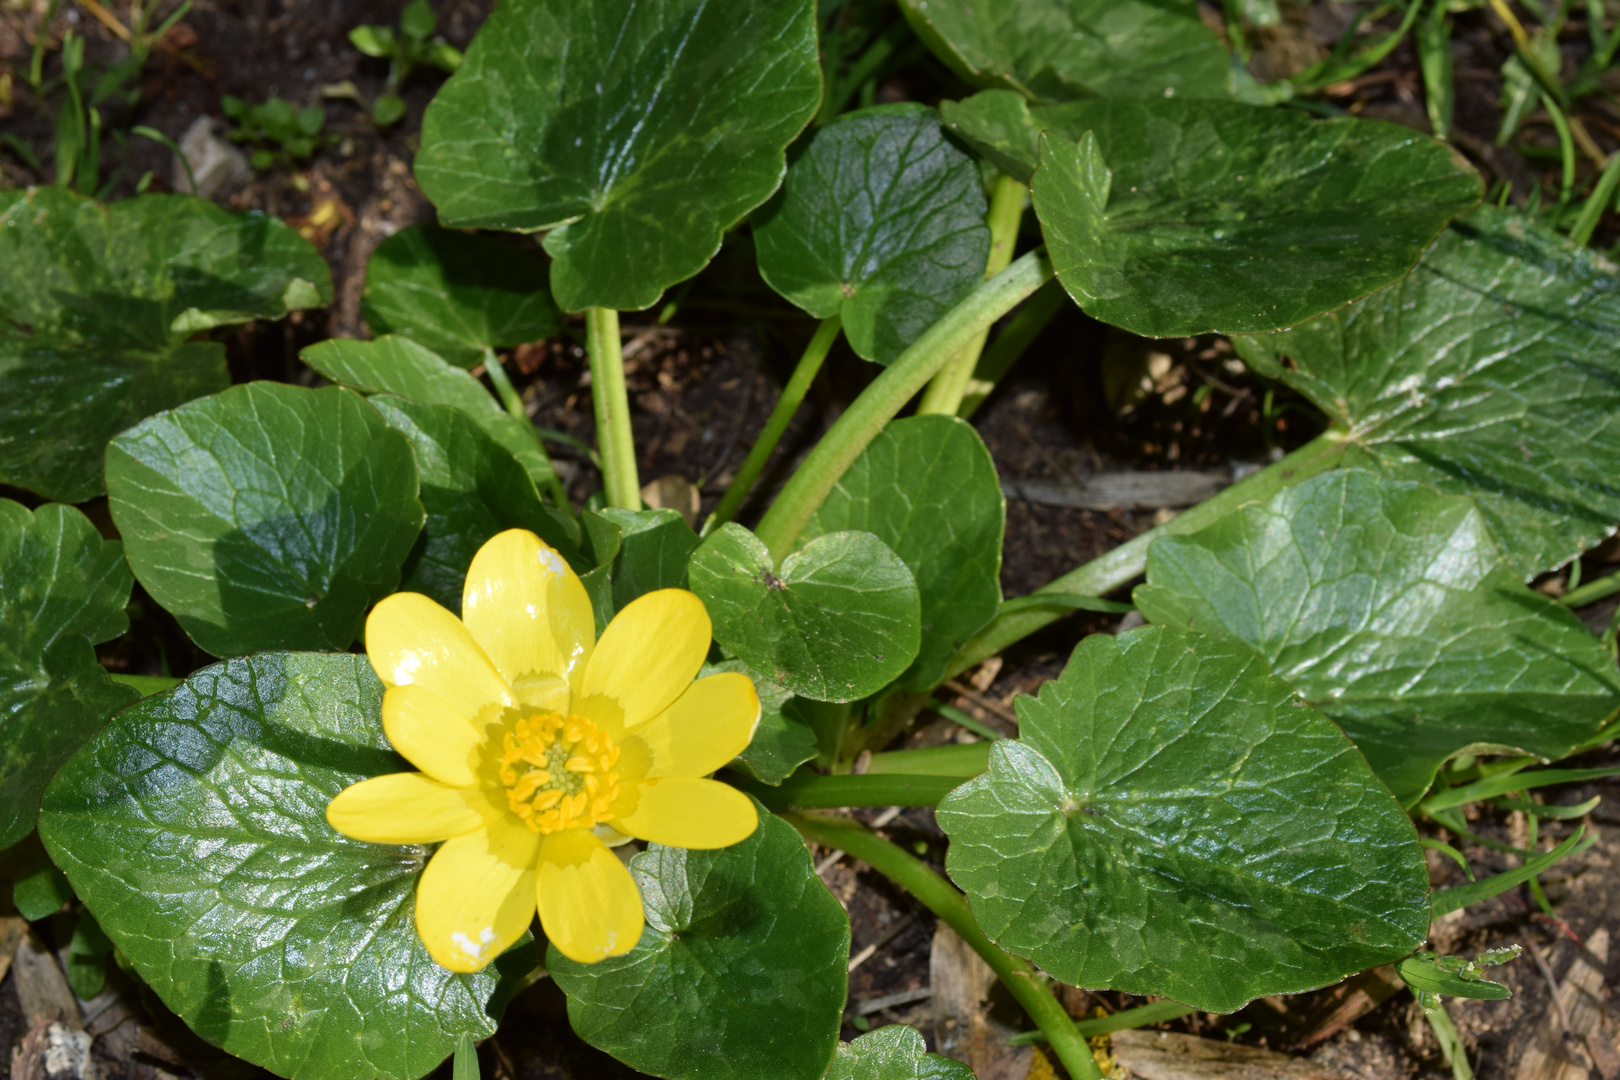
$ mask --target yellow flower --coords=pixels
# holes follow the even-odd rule
[[[761,709],[751,680],[731,672],[694,681],[710,646],[711,623],[701,602],[686,590],[668,589],[644,595],[622,609],[597,641],[591,604],[580,580],[557,553],[527,531],[511,530],[494,537],[476,554],[465,581],[461,619],[419,593],[398,593],[377,604],[365,627],[369,661],[385,685],[382,726],[394,748],[421,771],[378,776],[349,787],[330,802],[327,821],[346,836],[378,843],[417,844],[443,841],[419,880],[416,927],[434,960],[456,972],[478,972],[523,934],[537,910],[546,936],[565,956],[587,963],[630,951],[643,929],[642,898],[629,872],[608,846],[633,837],[683,848],[718,848],[738,843],[758,827],[753,803],[734,788],[704,777],[734,758],[751,740]]]

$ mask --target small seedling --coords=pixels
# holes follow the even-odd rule
[[[298,109],[284,99],[275,96],[260,104],[251,104],[237,97],[227,95],[222,98],[222,111],[239,125],[228,134],[232,141],[251,144],[250,162],[256,170],[264,171],[276,165],[287,166],[296,161],[306,160],[321,146],[326,113],[320,105]]]
[[[463,61],[461,52],[440,38],[435,38],[436,18],[427,0],[413,0],[402,12],[399,33],[388,27],[363,25],[352,30],[349,35],[351,43],[367,56],[391,61],[384,92],[370,105],[371,118],[381,127],[391,126],[405,114],[405,103],[398,95],[398,89],[415,68],[426,65],[437,67],[447,73],[454,73]]]

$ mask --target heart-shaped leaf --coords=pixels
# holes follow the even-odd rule
[[[686,588],[688,561],[700,542],[697,535],[678,512],[667,508],[635,511],[617,508],[585,511],[583,520],[598,567],[609,564],[611,605],[609,616],[644,594],[664,588]]]
[[[1473,501],[1358,469],[1332,471],[1282,491],[1266,504],[1250,503],[1199,533],[1159,539],[1148,551],[1146,583],[1133,596],[1146,618],[1247,645],[1304,698],[1344,728],[1404,806],[1422,797],[1445,759],[1474,744],[1516,748],[1548,758],[1562,757],[1590,736],[1620,707],[1620,685],[1611,656],[1578,619],[1559,603],[1524,586],[1502,557]]]
[[[800,715],[791,691],[765,677],[740,660],[728,660],[704,666],[699,678],[722,672],[737,672],[750,676],[760,701],[761,714],[750,744],[732,763],[731,767],[769,786],[778,786],[803,763],[816,757],[818,749],[816,733]]]
[[[375,334],[396,333],[420,344],[461,367],[470,368],[483,361],[484,351],[539,341],[557,332],[561,316],[550,296],[546,264],[522,250],[489,237],[426,226],[413,226],[399,231],[378,245],[367,266],[362,313]]]
[[[907,669],[920,647],[920,601],[916,583],[905,563],[877,537],[865,532],[833,532],[817,538],[783,561],[779,574],[764,544],[743,527],[729,523],[708,537],[690,560],[690,587],[705,603],[719,644],[798,695],[820,701],[849,702],[876,692]]]
[[[1210,1012],[1231,1012],[1257,996],[1309,990],[1405,955],[1423,940],[1429,925],[1427,869],[1412,824],[1344,735],[1241,646],[1167,627],[1148,627],[1117,636],[1092,635],[1077,647],[1060,678],[1017,700],[1021,737],[993,744],[988,772],[947,794],[936,813],[950,837],[947,871],[966,892],[979,925],[997,943],[1071,985],[1165,996]]]
[[[1514,212],[1485,207],[1454,224],[1401,283],[1286,334],[1237,341],[1249,363],[1307,394],[1364,453],[1350,456],[1393,476],[1419,480],[1446,492],[1473,495],[1512,564],[1527,578],[1561,564],[1610,535],[1620,519],[1620,424],[1620,272],[1606,257],[1572,243]]]
[[[409,1080],[426,1074],[450,1053],[462,1035],[492,1035],[507,992],[499,968],[524,973],[535,965],[533,947],[524,943],[479,975],[454,975],[431,960],[414,927],[414,886],[430,852],[421,846],[375,845],[346,838],[326,824],[325,807],[338,792],[359,780],[408,768],[382,737],[379,718],[383,688],[364,656],[267,653],[206,667],[174,691],[128,708],[62,769],[47,793],[40,837],[107,934],[167,1005],[208,1042],[294,1080],[345,1080],[357,1076]]]
[[[370,394],[386,391],[421,403],[456,407],[471,417],[493,438],[518,459],[536,485],[549,483],[553,473],[548,459],[540,453],[531,426],[503,411],[484,387],[467,372],[444,361],[440,356],[402,336],[388,335],[369,342],[333,338],[309,347],[300,354],[305,363],[333,382]]]
[[[940,1056],[926,1053],[926,1045],[921,1035],[913,1028],[896,1024],[870,1032],[849,1043],[840,1043],[825,1080],[975,1080],[968,1065]]]
[[[210,653],[227,656],[287,646],[343,650],[353,641],[365,609],[397,588],[402,567],[424,520],[411,444],[357,394],[335,386],[317,390],[260,381],[243,385],[153,417],[114,439],[106,454],[110,508],[136,577],[157,602],[174,614],[193,641]]]
[[[994,462],[972,425],[954,417],[930,415],[892,421],[853,463],[801,534],[805,539],[849,529],[873,533],[899,555],[913,574],[921,599],[921,645],[915,660],[901,680],[914,689],[931,689],[944,677],[946,665],[968,638],[997,615],[1001,601],[999,579],[1006,506]]]
[[[314,248],[283,223],[261,214],[238,215],[191,196],[150,195],[103,206],[58,186],[0,193],[0,480],[64,502],[82,501],[103,493],[102,455],[109,438],[147,416],[230,385],[222,344],[187,339],[211,327],[261,318],[278,319],[294,309],[322,306],[331,300],[329,270]]]
[[[521,465],[463,412],[446,406],[426,404],[383,393],[370,399],[389,425],[410,439],[420,479],[420,496],[425,515],[421,536],[404,564],[401,589],[423,593],[459,615],[464,580],[474,555],[487,540],[505,529],[520,528],[534,532],[577,568],[582,564],[579,554],[563,523],[543,504]]]
[[[847,989],[849,922],[840,904],[815,874],[803,838],[782,820],[759,806],[760,826],[750,838],[728,848],[699,852],[653,845],[629,863],[645,903],[647,924],[636,947],[626,955],[581,965],[548,948],[547,969],[568,996],[569,1020],[580,1037],[640,1071],[672,1080],[745,1080],[766,1076],[788,1080],[821,1080],[836,1047]]]
[[[785,171],[785,149],[813,114],[821,94],[815,4],[810,0],[665,0],[654,5],[628,0],[508,0],[497,7],[426,112],[415,174],[447,225],[520,230],[550,229],[544,248],[552,256],[551,291],[564,310],[647,308],[665,288],[696,274],[718,249],[723,232],[773,194]]]
[[[935,55],[974,85],[1015,90],[1032,99],[1064,101],[1100,95],[1114,97],[1225,97],[1231,92],[1231,60],[1217,36],[1203,23],[1196,0],[1004,0],[995,4],[970,0],[900,0],[909,23]]]
[[[846,338],[859,356],[884,364],[891,362],[941,316],[983,280],[990,244],[983,182],[973,161],[946,139],[935,110],[917,104],[897,104],[849,113],[821,130],[789,170],[781,193],[756,219],[754,236],[761,275],[778,293],[819,319],[840,313]]]
[[[1057,276],[1072,297],[1093,317],[1145,336],[1181,336],[1211,331],[1254,333],[1289,328],[1404,277],[1449,220],[1479,201],[1480,178],[1454,151],[1430,137],[1388,122],[1345,118],[1318,121],[1298,111],[1216,101],[1103,99],[1045,109],[1039,168],[1031,180],[1032,198]]]
[[[124,611],[133,583],[120,542],[103,540],[86,517],[71,507],[51,504],[32,512],[10,500],[0,499],[0,850],[9,847],[31,831],[46,784],[63,762],[97,731],[109,715],[140,697],[135,691],[111,682],[91,646],[120,636],[129,624]]]

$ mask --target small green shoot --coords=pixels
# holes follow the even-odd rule
[[[289,167],[312,156],[322,144],[326,110],[319,106],[297,108],[283,98],[273,97],[260,104],[253,104],[227,94],[222,99],[222,110],[238,126],[229,133],[230,140],[251,145],[250,162],[255,169],[262,172],[274,167]]]
[[[436,18],[427,0],[413,0],[402,12],[398,34],[389,27],[366,25],[355,27],[349,34],[350,42],[365,55],[390,61],[390,67],[385,89],[369,106],[372,119],[379,127],[389,127],[405,115],[406,105],[397,92],[414,69],[426,66],[436,67],[447,73],[454,73],[463,61],[461,52],[436,35]]]

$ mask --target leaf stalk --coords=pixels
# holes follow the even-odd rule
[[[610,507],[640,511],[642,505],[624,373],[618,311],[610,308],[592,307],[586,309],[587,347],[592,383],[592,396],[604,484],[604,495]]]

